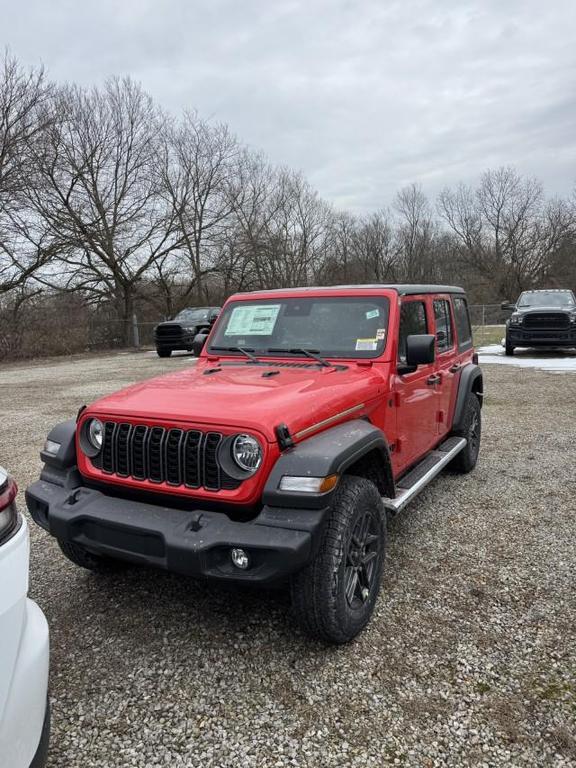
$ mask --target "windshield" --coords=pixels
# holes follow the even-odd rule
[[[239,347],[252,351],[259,356],[266,355],[298,354],[302,350],[312,351],[324,356],[336,358],[373,358],[381,354],[385,346],[389,306],[388,298],[378,296],[354,297],[331,297],[321,296],[233,302],[227,305],[219,319],[216,330],[211,339],[209,351],[218,352],[226,348]]]
[[[208,321],[210,310],[209,308],[202,308],[200,309],[183,309],[174,319],[177,321],[188,323],[194,323]]]
[[[542,292],[523,293],[520,297],[517,307],[536,307],[540,306],[551,307],[555,307],[576,306],[576,301],[574,296],[571,291],[540,291]]]

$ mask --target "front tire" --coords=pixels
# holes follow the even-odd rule
[[[161,348],[157,348],[157,352],[158,356],[162,358],[166,358],[171,356],[172,351],[171,349]]]
[[[63,554],[72,562],[78,566],[94,572],[105,573],[120,570],[126,565],[122,562],[112,559],[96,555],[90,552],[83,547],[72,542],[62,540],[58,539],[58,543]]]
[[[341,480],[323,535],[319,550],[311,563],[291,579],[291,592],[293,611],[302,629],[308,634],[327,643],[342,644],[351,641],[369,622],[380,590],[386,543],[386,516],[378,490],[372,482],[360,477],[344,476]]]
[[[508,356],[513,356],[515,347],[511,344],[508,338],[509,337],[506,337],[505,342],[505,354]]]
[[[481,409],[479,399],[474,393],[470,393],[467,400],[463,424],[462,428],[453,432],[454,436],[462,437],[466,438],[467,442],[466,446],[459,452],[450,464],[450,468],[459,473],[468,473],[475,467],[477,462],[480,448],[481,436]]]

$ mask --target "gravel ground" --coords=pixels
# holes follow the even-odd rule
[[[44,609],[52,629],[51,696],[54,718],[49,768],[103,768],[125,766],[255,767],[290,766],[561,766],[576,765],[576,602],[574,593],[576,566],[576,415],[576,376],[487,365],[482,457],[475,472],[465,477],[443,475],[392,525],[384,588],[371,625],[353,645],[328,649],[305,638],[294,628],[285,594],[229,591],[167,574],[134,569],[117,576],[96,576],[67,563],[50,537],[32,524],[31,594]],[[22,488],[39,474],[38,451],[51,424],[75,413],[81,404],[130,382],[189,363],[187,357],[160,360],[151,354],[126,354],[4,366],[0,374],[0,463],[11,467]]]

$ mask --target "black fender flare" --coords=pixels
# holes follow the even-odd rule
[[[462,428],[465,412],[466,402],[470,393],[474,392],[478,398],[481,408],[483,403],[483,376],[482,371],[478,365],[471,363],[462,368],[459,379],[458,390],[455,407],[452,430],[457,431]]]
[[[299,493],[292,491],[283,491],[279,489],[280,482],[283,476],[325,477],[334,474],[341,475],[352,465],[360,459],[375,450],[381,455],[383,471],[385,475],[385,483],[393,494],[394,483],[389,449],[385,434],[367,420],[356,419],[326,430],[299,443],[294,447],[287,450],[278,458],[268,477],[263,494],[263,503],[275,507],[302,508],[314,509],[329,506],[334,490],[323,493]]]
[[[61,445],[56,453],[49,453],[44,449],[39,453],[44,465],[40,475],[41,479],[65,487],[74,487],[81,484],[81,477],[77,469],[76,444],[76,419],[71,419],[55,425],[48,434],[47,439]]]

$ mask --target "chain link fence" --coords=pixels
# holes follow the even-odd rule
[[[500,304],[477,304],[469,306],[475,346],[482,346],[492,344],[500,344],[505,334],[505,322],[510,317],[510,312],[502,309]]]
[[[90,316],[63,311],[50,316],[34,315],[14,316],[7,314],[0,316],[0,360],[20,359],[95,352],[125,348],[154,349],[154,327],[165,318],[159,317],[154,320],[141,318],[135,315],[127,329],[122,321],[94,315]],[[509,313],[501,309],[499,304],[469,305],[475,344],[479,346],[500,342],[504,334],[504,325]]]

